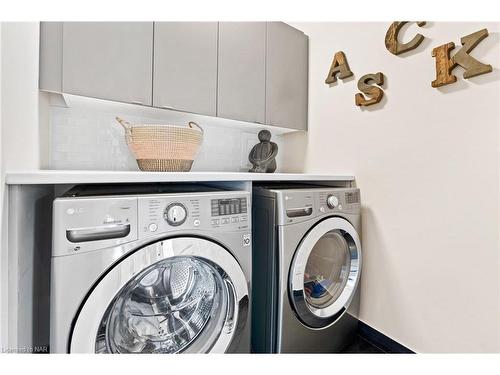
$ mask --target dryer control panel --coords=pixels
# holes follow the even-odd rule
[[[359,189],[355,188],[312,188],[310,189],[283,189],[274,191],[278,200],[278,220],[279,224],[289,224],[309,220],[313,218],[336,213],[341,214],[359,214],[361,206]]]
[[[317,201],[318,207],[321,213],[336,211],[354,213],[359,209],[360,205],[360,193],[358,189],[352,189],[347,191],[343,190],[339,191],[334,190],[326,191],[319,191],[318,194]]]

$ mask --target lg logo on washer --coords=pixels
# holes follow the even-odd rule
[[[68,215],[72,216],[70,215],[78,214],[84,212],[83,209],[84,208],[79,207],[81,208],[68,208],[66,211],[67,215]]]

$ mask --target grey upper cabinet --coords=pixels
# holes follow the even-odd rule
[[[62,54],[63,32],[63,22],[40,22],[40,49],[39,62],[40,66],[39,79],[39,86],[41,90],[53,92],[62,92]]]
[[[300,31],[286,24],[279,22],[269,22],[267,26],[267,50],[266,73],[266,124],[300,130],[307,130],[308,84],[308,37]]]
[[[42,22],[40,26],[40,77],[39,88],[43,90],[138,104],[250,122],[259,123],[297,130],[307,130],[308,84],[308,38],[300,31],[282,22],[47,22]]]
[[[218,74],[217,116],[227,118],[251,122],[265,123],[266,47],[266,22],[220,22],[219,27]]]
[[[154,58],[153,89],[153,106],[215,116],[216,112],[217,72],[217,44],[218,22],[160,22],[154,24]]]
[[[111,100],[152,105],[152,71],[153,41],[153,22],[65,22],[63,26],[62,65],[62,91],[68,93]]]

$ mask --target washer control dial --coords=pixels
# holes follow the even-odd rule
[[[337,197],[333,195],[329,195],[327,198],[327,204],[329,208],[333,209],[337,207],[339,205],[339,201]]]
[[[182,224],[186,221],[187,215],[187,211],[184,205],[180,203],[171,203],[165,210],[164,214],[164,218],[170,226],[178,226]]]

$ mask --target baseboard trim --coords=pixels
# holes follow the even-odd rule
[[[359,335],[369,342],[371,343],[385,352],[391,354],[416,354],[413,351],[378,331],[372,327],[361,321],[359,321],[358,330]]]

